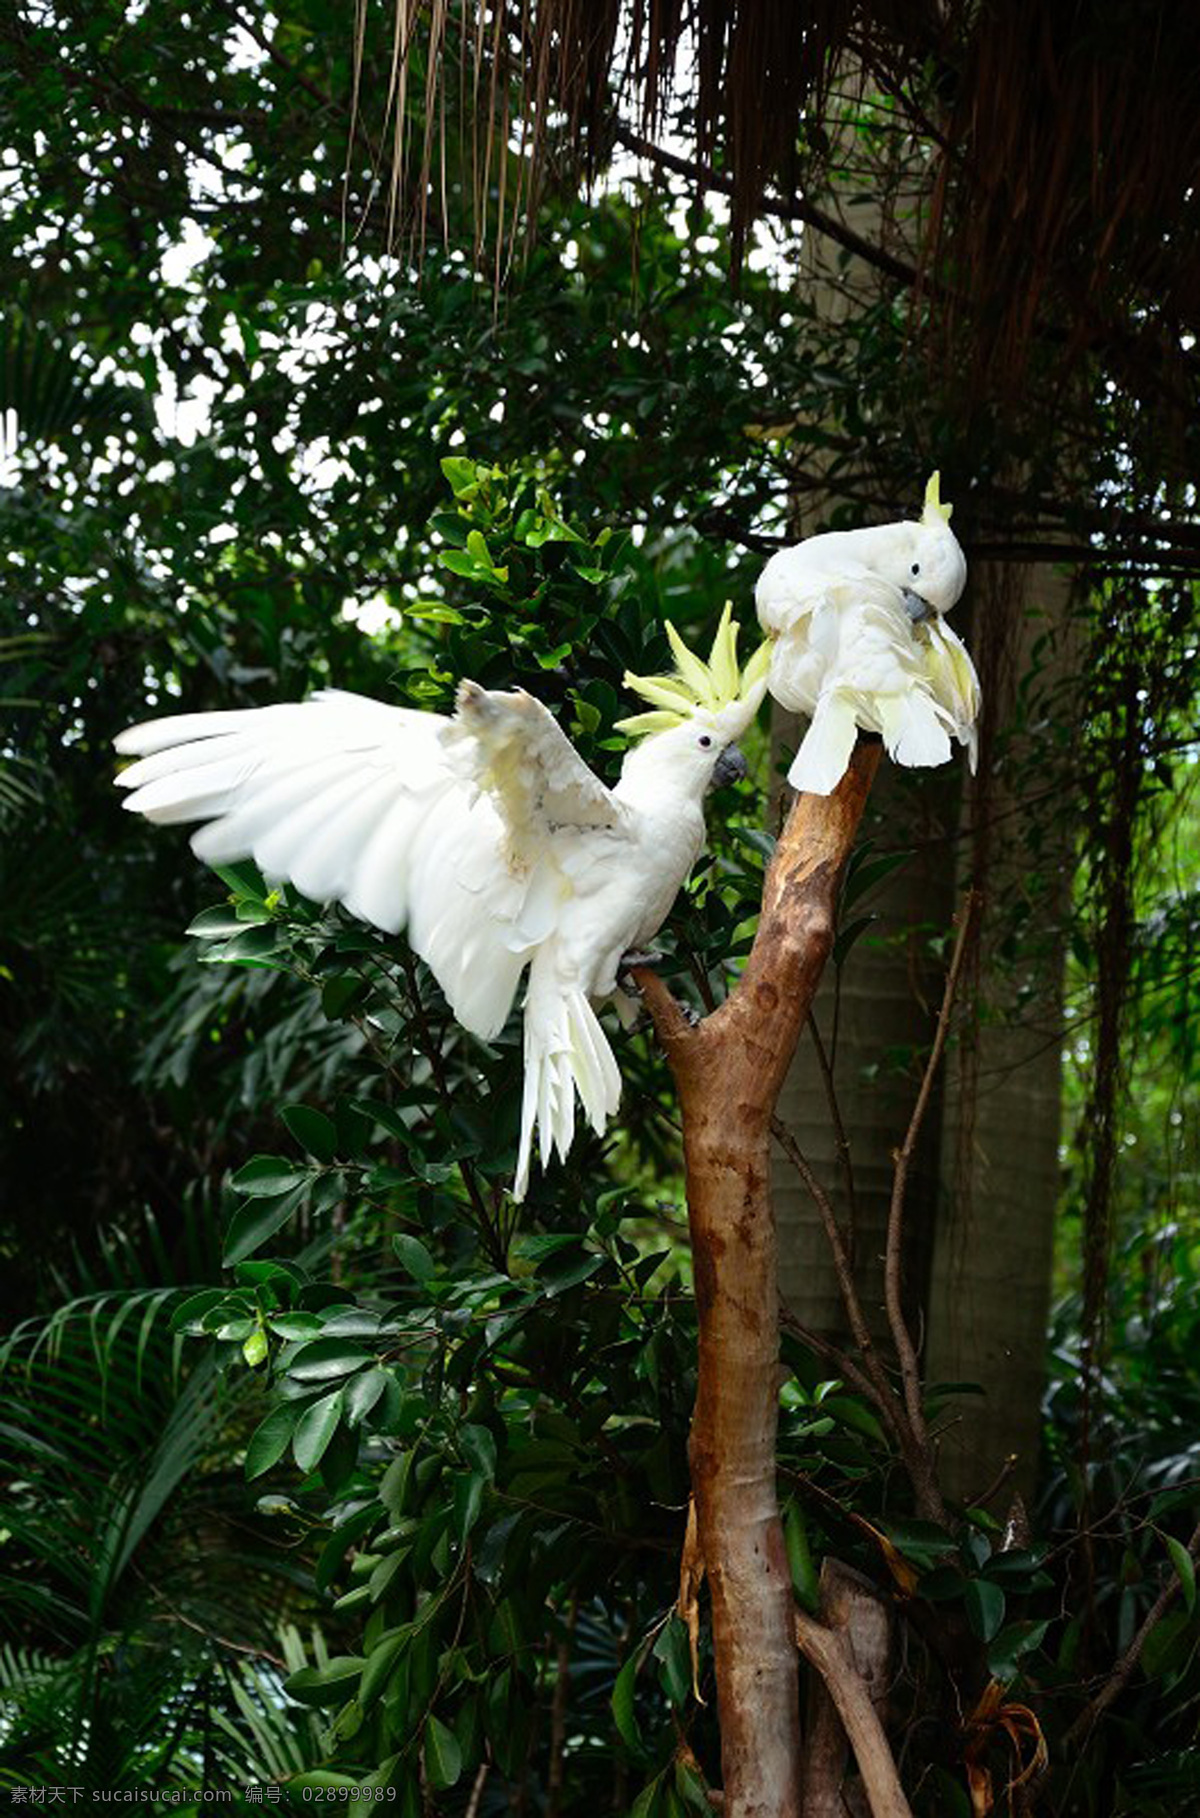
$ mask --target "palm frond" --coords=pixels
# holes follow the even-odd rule
[[[21,311],[10,307],[0,314],[0,420],[10,412],[16,423],[18,436],[36,442],[56,441],[71,436],[98,437],[148,417],[148,406],[141,392],[96,376],[93,357],[83,345],[69,346],[42,325],[28,319]]]

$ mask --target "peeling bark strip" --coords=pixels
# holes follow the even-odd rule
[[[689,1444],[701,1549],[711,1592],[726,1818],[795,1818],[800,1809],[800,1750],[795,1616],[777,1501],[778,1305],[776,1234],[769,1182],[768,1147],[774,1106],[832,944],[838,887],[880,757],[881,745],[860,738],[849,768],[831,797],[798,796],[767,872],[759,930],[742,978],[726,1002],[696,1026],[690,1025],[661,979],[642,968],[635,973],[672,1068],[681,1101],[688,1205],[699,1321],[699,1385]]]

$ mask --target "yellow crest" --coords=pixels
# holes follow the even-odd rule
[[[940,496],[940,470],[935,470],[928,481],[925,493],[922,521],[927,527],[934,528],[942,524],[948,526],[953,512],[953,506],[942,502]]]
[[[726,714],[745,728],[755,713],[764,694],[771,647],[764,643],[741,671],[737,660],[738,625],[732,619],[732,603],[726,603],[707,663],[690,651],[674,626],[668,620],[664,625],[677,665],[672,675],[643,677],[626,672],[623,686],[650,703],[654,710],[618,721],[615,728],[632,737],[652,735],[686,722],[700,712],[716,715]],[[728,712],[740,705],[745,714]]]

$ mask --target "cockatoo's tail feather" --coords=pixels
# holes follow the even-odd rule
[[[858,732],[854,700],[833,690],[824,695],[818,703],[810,725],[788,772],[788,781],[796,790],[819,795],[829,795],[835,789],[849,763]]]
[[[555,979],[544,980],[535,959],[525,1008],[524,1079],[520,1143],[513,1194],[520,1201],[527,1188],[536,1132],[539,1158],[544,1170],[555,1150],[564,1159],[574,1137],[576,1092],[591,1128],[600,1135],[620,1104],[621,1078],[609,1042],[586,996],[576,986],[564,990]]]

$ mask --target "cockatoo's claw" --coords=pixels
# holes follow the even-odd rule
[[[664,956],[660,951],[650,949],[644,951],[634,950],[627,952],[622,956],[619,967],[619,973],[624,974],[632,968],[646,966],[653,966],[661,962]]]
[[[664,957],[661,953],[653,950],[643,951],[634,950],[624,954],[619,962],[617,970],[617,980],[621,991],[640,1002],[643,994],[634,974],[635,969],[642,967],[653,967]]]

